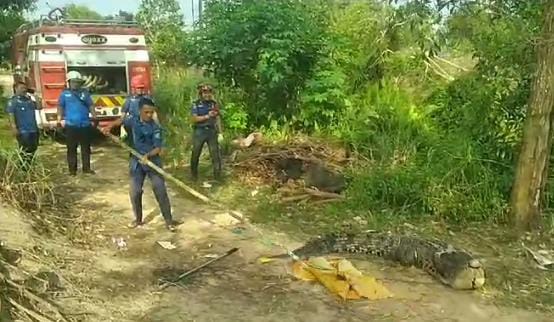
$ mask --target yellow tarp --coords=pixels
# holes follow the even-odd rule
[[[375,300],[393,297],[393,295],[388,289],[373,277],[369,276],[365,276],[352,265],[352,263],[344,259],[336,259],[328,260],[322,257],[311,258],[307,261],[298,261],[293,264],[292,272],[295,277],[301,280],[308,281],[316,281],[322,284],[330,291],[345,300],[367,298],[365,299]]]

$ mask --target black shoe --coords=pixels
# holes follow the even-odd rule
[[[176,231],[176,227],[174,223],[173,222],[171,223],[166,223],[166,227],[170,232],[174,232]]]
[[[76,171],[71,171],[70,170],[69,175],[73,177],[76,176]]]
[[[143,220],[142,222],[141,220],[140,222],[135,220],[136,221],[131,222],[128,226],[128,228],[134,229],[135,228],[141,228],[144,224]]]
[[[89,169],[87,170],[83,170],[84,175],[85,174],[88,174],[93,175],[97,173],[93,170]]]
[[[177,220],[173,219],[175,220],[172,220],[171,224],[176,227],[182,225],[183,223],[183,221]]]

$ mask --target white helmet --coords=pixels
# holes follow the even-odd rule
[[[76,71],[71,71],[69,72],[68,72],[66,77],[67,81],[72,80],[82,80],[82,77],[80,73]]]

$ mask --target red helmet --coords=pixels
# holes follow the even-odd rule
[[[143,88],[145,87],[145,83],[142,75],[137,75],[133,77],[132,76],[131,83],[131,87],[134,88]]]

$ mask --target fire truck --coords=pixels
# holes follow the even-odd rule
[[[14,72],[14,81],[24,81],[31,90],[37,103],[44,109],[37,111],[37,121],[39,128],[46,130],[56,127],[58,98],[66,86],[66,74],[71,71],[78,71],[84,78],[83,86],[91,93],[100,126],[121,116],[121,112],[124,101],[130,90],[130,78],[140,75],[144,81],[147,93],[151,91],[151,67],[144,33],[136,22],[97,20],[65,19],[63,9],[56,8],[36,21],[21,26],[13,37],[11,61]]]

